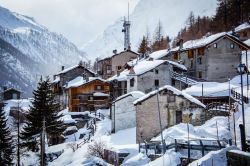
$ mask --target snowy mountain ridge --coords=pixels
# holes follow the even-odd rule
[[[0,62],[4,65],[0,68],[3,70],[3,74],[0,73],[1,78],[0,85],[6,85],[15,87],[21,90],[25,91],[25,86],[30,86],[34,87],[35,83],[40,75],[46,76],[55,73],[59,70],[61,65],[69,66],[77,63],[81,60],[86,61],[87,59],[86,54],[78,49],[76,46],[61,35],[50,31],[45,27],[35,22],[36,21],[32,18],[15,13],[7,9],[0,7],[0,37],[2,43],[3,43],[0,49]],[[20,78],[16,79],[10,76],[19,75]]]
[[[187,18],[191,11],[193,11],[195,15],[206,16],[210,16],[215,14],[215,10],[217,6],[217,0],[213,0],[209,1],[205,0],[173,0],[175,1],[167,0],[140,0],[137,4],[134,10],[130,15],[131,25],[131,40],[132,50],[137,51],[138,49],[139,43],[143,35],[146,35],[147,31],[149,32],[152,40],[153,34],[157,25],[160,21],[164,30],[164,35],[168,35],[173,38],[184,25]],[[116,49],[118,50],[118,52],[123,50],[123,43],[122,22],[123,18],[120,18],[113,23],[104,30],[104,32],[99,35],[94,39],[90,41],[82,46],[82,50],[88,54],[92,60],[98,57],[103,58],[112,55],[112,51]]]

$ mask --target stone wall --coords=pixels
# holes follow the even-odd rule
[[[135,81],[133,87],[130,86],[130,78],[127,82],[127,86],[128,92],[134,91],[137,90],[141,91],[145,93],[148,93],[154,90],[155,90],[155,80],[159,80],[159,87],[161,87],[165,85],[171,85],[171,74],[169,73],[172,73],[172,65],[163,63],[154,69],[143,74],[138,76],[135,76],[133,77]],[[157,74],[156,70],[158,70],[158,74]],[[132,80],[132,77],[131,78]]]
[[[206,53],[208,56],[206,73],[207,71],[206,79],[209,81],[213,81],[222,82],[227,81],[228,78],[231,78],[237,75],[237,66],[239,65],[241,52],[239,46],[227,39],[221,39],[221,40],[217,42],[217,48],[214,48],[213,45],[207,49],[206,48]],[[234,49],[230,48],[230,44],[234,44]]]
[[[239,150],[230,150],[232,151],[228,151],[226,155],[227,157],[227,166],[249,166],[250,164],[250,154],[245,152],[243,152]]]
[[[130,95],[114,103],[114,105],[115,109],[113,109],[112,114],[112,130],[114,130],[116,132],[120,130],[121,130],[134,127],[136,126],[135,119],[135,107],[133,104],[133,102],[137,99]]]
[[[200,114],[201,114],[203,110],[202,108],[198,108],[192,109],[191,108],[193,104],[188,100],[182,97],[178,96],[175,97],[175,101],[170,103],[169,99],[171,95],[172,97],[172,92],[167,91],[169,92],[162,91],[159,95],[160,113],[161,115],[162,127],[165,128],[172,126],[187,120],[185,117],[190,115],[190,113],[192,113],[191,120],[188,120],[191,124],[193,122],[195,123],[197,119],[200,119]],[[146,140],[148,141],[160,133],[160,128],[158,112],[157,108],[157,96],[155,95],[140,103],[136,104],[136,142],[138,143],[143,141]],[[190,112],[185,112],[185,115],[181,112],[185,110]],[[180,112],[182,113],[178,115],[179,111]]]
[[[138,55],[130,51],[126,51],[122,52],[113,56],[112,59],[112,72],[115,74],[113,75],[117,74],[118,69],[116,68],[119,66],[121,66],[120,72],[121,71],[125,70],[124,69],[125,64],[133,59],[137,58],[138,56]]]

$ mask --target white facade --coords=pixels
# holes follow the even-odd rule
[[[135,127],[136,125],[136,116],[135,107],[133,103],[136,100],[141,97],[145,95],[143,92],[137,91],[133,91],[133,92],[123,95],[118,98],[113,102],[112,111],[112,128],[114,132],[125,129]]]

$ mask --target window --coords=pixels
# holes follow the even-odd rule
[[[199,48],[198,51],[198,55],[204,55],[205,53],[205,49],[203,48]]]
[[[198,57],[197,59],[197,63],[200,64],[202,64],[202,57]]]
[[[243,37],[247,37],[247,32],[245,30],[243,33]]]
[[[213,46],[215,48],[217,48],[217,43],[214,43]]]
[[[175,86],[175,80],[173,78],[171,81],[172,86]]]
[[[175,53],[174,55],[174,59],[177,60],[178,60],[178,53]]]
[[[230,46],[231,49],[234,49],[234,43],[231,43]]]
[[[102,90],[102,86],[100,85],[96,85],[95,88],[95,90]]]
[[[112,68],[111,65],[107,65],[106,67],[107,71],[107,74],[111,74],[112,69],[110,68]]]
[[[173,94],[169,95],[167,99],[168,99],[168,103],[175,102],[175,95],[171,95]]]
[[[155,74],[158,74],[159,72],[159,70],[157,69],[155,69]]]
[[[193,68],[194,64],[193,65],[193,60],[194,59],[190,60],[190,68]]]
[[[117,70],[121,70],[123,68],[121,66],[117,66]]]
[[[198,78],[202,78],[202,72],[200,70],[198,73]]]
[[[189,50],[188,53],[188,57],[189,59],[194,57],[194,51],[193,50]]]
[[[134,87],[134,85],[135,79],[133,78],[131,79],[130,80],[130,87]]]
[[[155,87],[159,87],[159,80],[155,80]]]

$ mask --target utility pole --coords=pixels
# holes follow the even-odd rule
[[[18,110],[17,115],[18,113],[17,117],[18,115],[17,119],[18,117],[17,124],[17,166],[20,166],[20,104],[18,100]]]
[[[163,154],[164,155],[166,151],[165,140],[164,142],[163,135],[163,131],[161,119],[160,106],[159,102],[159,98],[158,94],[159,96],[159,91],[158,87],[156,87],[157,95],[157,99],[158,113],[159,122],[161,133],[161,140],[163,148],[162,152]]]
[[[204,92],[203,83],[202,86],[202,104],[203,102]]]
[[[248,58],[247,49],[246,52],[246,64],[247,72],[246,70],[247,78],[247,98],[248,96],[249,85],[248,72]]]
[[[243,63],[242,65],[242,54],[239,55],[241,55],[241,59],[239,67],[239,69],[241,77],[241,98],[242,114],[242,118],[243,124],[244,125],[240,126],[241,130],[241,137],[244,136],[244,138],[241,138],[242,151],[246,151],[246,147],[245,132],[245,118],[244,105],[243,96],[244,98],[243,91],[243,72],[245,67]]]
[[[41,166],[45,166],[45,118],[44,116],[43,121],[42,131],[41,138]]]
[[[230,77],[228,80],[229,86],[229,90],[228,88],[229,92],[229,104],[228,117],[228,128],[230,132],[230,121],[231,107],[231,92],[230,81]]]

